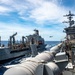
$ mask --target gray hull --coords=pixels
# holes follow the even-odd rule
[[[12,51],[8,48],[0,48],[0,63],[3,63],[7,61],[18,57],[23,56],[26,54],[28,54],[28,51],[26,50],[12,50]]]

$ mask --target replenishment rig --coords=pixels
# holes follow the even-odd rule
[[[10,37],[8,42],[8,46],[1,45],[1,41],[0,44],[0,62],[1,64],[10,60],[16,58],[26,55],[29,56],[27,55],[31,55],[32,52],[31,47],[32,49],[31,45],[34,44],[35,44],[38,52],[43,52],[41,51],[45,50],[45,46],[46,46],[43,38],[39,35],[39,31],[35,29],[34,31],[36,32],[32,35],[26,36],[27,37],[23,36],[22,35],[22,40],[20,42],[16,42],[15,37],[17,34],[17,32],[11,36]],[[0,40],[1,40],[1,39],[0,38]]]

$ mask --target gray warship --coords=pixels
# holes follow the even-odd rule
[[[22,40],[20,42],[16,43],[15,37],[17,34],[17,32],[11,36],[10,36],[8,44],[8,46],[1,45],[1,37],[0,40],[0,64],[2,64],[15,58],[16,58],[27,55],[28,56],[29,54],[30,56],[32,52],[31,48],[32,49],[31,45],[34,44],[35,44],[38,52],[43,52],[41,51],[45,50],[45,46],[46,46],[43,38],[39,35],[39,31],[35,29],[34,31],[36,32],[32,35],[26,36],[27,37],[23,36],[22,35]]]
[[[64,29],[66,31],[64,31],[66,34],[66,38],[65,36],[66,39],[63,44],[64,45],[62,51],[66,52],[66,54],[68,57],[68,64],[63,72],[63,75],[75,75],[75,21],[71,18],[73,18],[74,15],[75,17],[75,15],[70,12],[72,11],[69,11],[69,14],[63,16],[68,18],[68,21],[64,21],[64,23],[68,23],[69,25],[70,26]]]

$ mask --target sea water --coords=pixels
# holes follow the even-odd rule
[[[23,56],[22,58],[18,58],[9,62],[2,65],[0,65],[0,75],[4,75],[3,74],[7,69],[5,66],[18,64],[20,60],[21,62],[21,60],[25,58]],[[60,41],[45,41],[45,44],[47,44],[46,47],[49,48],[50,48],[60,43]],[[4,44],[6,47],[8,43],[8,41],[2,41],[1,44],[2,46]]]
[[[45,41],[45,44],[54,46],[55,45],[61,42],[59,41]],[[4,44],[6,47],[8,45],[8,41],[1,41],[2,46]]]

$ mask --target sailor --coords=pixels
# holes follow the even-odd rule
[[[65,43],[65,50],[66,54],[68,57],[68,59],[71,59],[72,55],[71,54],[71,47],[72,45],[70,41],[68,40],[66,40]]]

